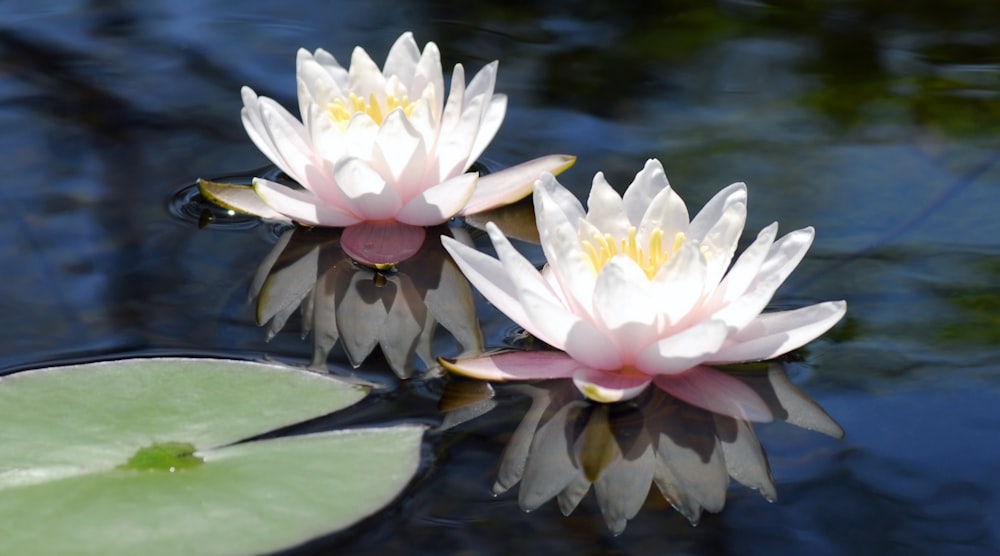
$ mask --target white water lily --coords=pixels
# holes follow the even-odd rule
[[[355,48],[347,69],[322,48],[312,53],[300,48],[297,57],[298,100],[301,122],[271,98],[260,97],[249,87],[242,88],[244,128],[255,144],[275,165],[302,186],[301,190],[259,177],[252,182],[256,200],[245,190],[231,189],[216,197],[224,205],[267,218],[292,221],[309,226],[347,227],[343,239],[351,255],[365,263],[397,262],[402,254],[417,250],[424,239],[422,227],[440,224],[457,215],[476,213],[527,197],[536,178],[545,171],[558,173],[574,163],[573,156],[548,155],[483,177],[468,170],[496,135],[506,112],[507,96],[494,93],[498,62],[492,62],[480,70],[467,85],[462,64],[454,66],[447,102],[438,46],[430,41],[421,52],[409,31],[394,43],[381,70],[361,46]]]
[[[489,301],[528,332],[561,351],[513,351],[471,359],[444,362],[452,371],[488,380],[572,378],[582,393],[595,401],[609,402],[633,398],[652,383],[682,400],[717,413],[760,420],[770,419],[770,413],[744,401],[755,399],[738,379],[706,365],[769,359],[796,349],[827,331],[846,314],[844,301],[826,302],[789,311],[762,313],[778,288],[804,256],[815,236],[812,227],[794,231],[776,240],[777,222],[766,227],[730,267],[746,218],[747,189],[741,182],[718,192],[692,220],[683,201],[670,186],[658,160],[649,160],[622,197],[597,173],[585,212],[580,202],[551,175],[545,175],[536,183],[534,201],[541,242],[548,264],[540,272],[514,248],[496,225],[487,228],[500,260],[443,237],[444,244],[467,277]]]

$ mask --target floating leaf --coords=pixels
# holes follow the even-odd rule
[[[322,433],[232,444],[239,440],[344,408],[364,398],[365,390],[321,375],[274,365],[220,360],[163,358],[126,360],[24,372],[0,378],[0,489],[0,533],[5,549],[11,553],[134,554],[241,554],[267,552],[294,545],[353,524],[390,502],[410,480],[419,462],[422,426],[407,426]]]

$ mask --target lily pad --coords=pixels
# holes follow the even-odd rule
[[[242,554],[267,552],[294,545],[350,525],[378,510],[398,495],[418,468],[423,427],[411,426],[331,432],[231,444],[239,440],[331,412],[363,399],[365,390],[322,375],[275,365],[220,360],[160,358],[127,360],[28,371],[0,378],[0,523],[0,539],[10,553],[135,554]]]

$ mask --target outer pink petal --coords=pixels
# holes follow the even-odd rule
[[[393,187],[385,182],[384,178],[364,161],[357,158],[346,158],[338,162],[334,170],[334,178],[338,186],[345,196],[353,212],[365,220],[379,220],[395,218],[402,206],[402,201]]]
[[[721,371],[706,366],[697,366],[685,372],[672,375],[659,375],[653,379],[658,387],[679,399],[706,410],[738,419],[765,422],[771,421],[773,416],[769,408],[754,390],[739,380]]]
[[[474,192],[466,205],[460,213],[461,215],[473,214],[513,203],[531,194],[536,182],[544,172],[559,174],[573,165],[577,158],[569,155],[547,155],[480,177]]]
[[[439,359],[443,367],[451,372],[482,380],[495,381],[522,380],[537,380],[569,378],[582,366],[562,351],[509,351],[500,353],[465,359]]]
[[[790,311],[761,314],[742,330],[728,340],[724,346],[708,360],[717,363],[752,361],[773,358],[802,346],[824,333],[837,323],[846,314],[846,304],[843,300],[817,304]]]
[[[388,221],[366,221],[345,228],[341,236],[341,246],[346,254],[356,261],[373,266],[396,264],[409,258],[418,252],[424,241],[426,234],[425,228],[405,224],[390,220]]]
[[[453,217],[467,202],[476,186],[478,174],[474,173],[467,173],[455,177],[433,186],[421,192],[406,203],[399,211],[396,217],[399,221],[414,225],[429,226],[443,223]]]
[[[351,213],[345,212],[335,207],[325,205],[315,196],[307,191],[291,189],[281,184],[258,178],[253,181],[255,191],[267,205],[276,211],[298,222],[309,225],[339,227],[347,226],[358,223],[361,219]]]
[[[722,345],[726,338],[728,332],[725,324],[719,321],[710,320],[700,323],[685,330],[662,339],[642,350],[636,357],[636,364],[642,372],[653,375],[680,373],[709,359]]]
[[[583,395],[596,402],[609,403],[628,400],[634,398],[644,391],[652,381],[652,377],[640,374],[631,374],[603,371],[582,367],[573,374],[573,382]]]

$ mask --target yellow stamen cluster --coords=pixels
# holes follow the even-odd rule
[[[677,233],[671,250],[663,249],[663,231],[657,228],[650,234],[648,247],[644,249],[638,245],[636,227],[630,227],[627,239],[617,240],[610,234],[606,234],[581,242],[585,252],[591,263],[596,274],[614,257],[618,255],[625,255],[637,263],[643,270],[649,279],[652,279],[673,253],[679,249],[684,239],[684,233]]]
[[[396,108],[402,108],[406,115],[410,116],[416,105],[411,103],[405,95],[401,98],[391,95],[386,96],[384,111],[383,107],[374,93],[367,100],[353,93],[349,94],[349,103],[339,98],[328,105],[327,111],[330,118],[340,126],[341,132],[345,130],[352,117],[359,112],[367,114],[377,125],[381,125],[385,116]]]

